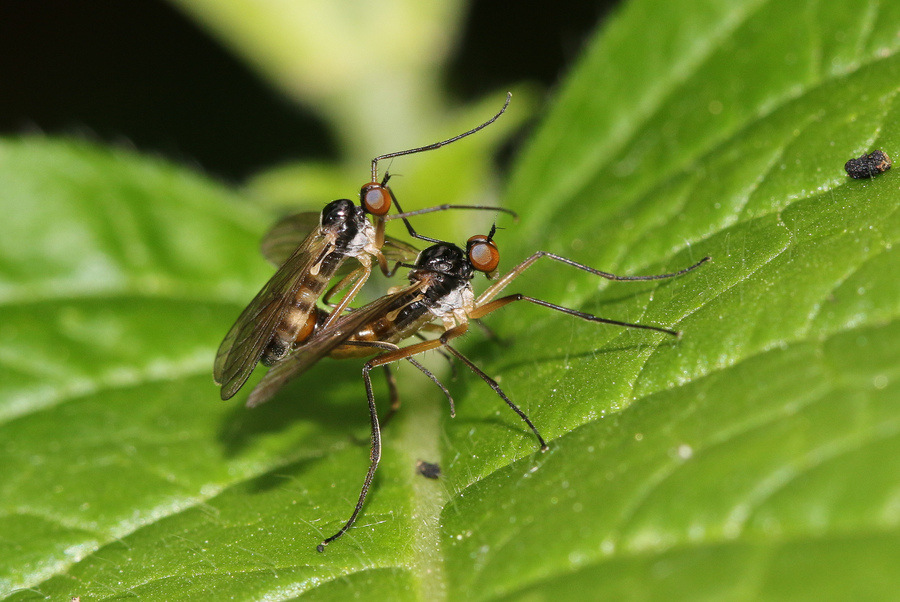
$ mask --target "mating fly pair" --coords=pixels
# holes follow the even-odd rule
[[[589,321],[652,330],[675,336],[678,332],[665,328],[610,320],[520,294],[496,297],[516,278],[543,256],[609,280],[642,281],[675,277],[697,268],[709,258],[674,273],[646,276],[619,276],[601,271],[549,252],[537,251],[476,297],[470,283],[477,271],[495,277],[500,255],[494,239],[495,230],[469,239],[465,249],[416,234],[404,217],[418,213],[402,214],[408,230],[414,237],[436,243],[420,253],[414,264],[407,263],[410,247],[383,241],[383,249],[391,249],[397,267],[410,268],[408,285],[358,309],[345,312],[349,302],[371,270],[369,257],[376,257],[386,274],[387,259],[366,236],[343,234],[353,228],[332,226],[341,222],[326,213],[334,202],[323,211],[320,227],[305,238],[243,313],[223,341],[216,359],[215,374],[225,400],[239,390],[259,360],[272,367],[247,398],[249,407],[268,401],[286,382],[299,376],[324,357],[345,358],[377,356],[365,363],[363,373],[371,424],[370,464],[354,510],[342,527],[316,547],[320,551],[351,528],[362,508],[381,456],[381,431],[370,375],[371,369],[406,359],[434,381],[449,399],[453,416],[453,397],[435,376],[412,358],[428,350],[440,350],[454,356],[480,376],[535,434],[541,450],[547,450],[546,442],[528,416],[508,398],[497,383],[449,343],[466,332],[470,320],[479,319],[511,303],[522,300]],[[355,256],[363,267],[339,282],[328,294],[355,281],[348,295],[330,312],[314,305],[344,258]],[[277,261],[286,255],[287,241],[301,239],[301,220],[289,220],[275,227],[263,248],[269,258]],[[501,115],[502,110],[494,118],[471,131],[441,143],[381,157],[373,161],[373,183],[377,185],[376,160],[437,147],[479,130]],[[439,337],[401,347],[402,341],[425,332],[435,332]],[[397,399],[392,392],[391,414],[396,409]]]
[[[486,382],[496,393],[532,430],[542,451],[548,449],[545,440],[528,416],[503,392],[498,383],[452,346],[450,341],[466,333],[470,319],[479,319],[513,302],[525,301],[589,321],[649,330],[677,336],[678,332],[667,328],[623,322],[599,317],[521,294],[514,294],[496,298],[512,281],[543,256],[607,279],[621,281],[643,281],[670,278],[689,272],[709,260],[707,256],[693,265],[673,273],[645,276],[619,276],[598,270],[549,252],[536,252],[490,286],[476,299],[470,282],[477,272],[495,275],[500,259],[493,228],[487,236],[477,235],[470,238],[464,250],[451,243],[440,242],[422,251],[414,265],[400,263],[410,269],[408,286],[334,319],[330,325],[319,330],[293,353],[273,366],[249,396],[248,405],[255,406],[268,400],[287,382],[299,376],[325,356],[337,359],[378,355],[364,364],[363,373],[371,424],[371,443],[370,464],[356,505],[350,517],[338,531],[321,542],[317,548],[320,552],[352,526],[362,508],[381,456],[381,430],[370,375],[371,369],[402,360],[409,361],[435,381],[450,400],[451,416],[455,414],[453,400],[446,388],[429,372],[411,358],[428,350],[445,350],[461,361]],[[402,347],[400,342],[423,331],[437,329],[439,337]],[[317,308],[319,322],[325,321],[330,314]]]
[[[437,240],[417,233],[407,218],[416,215],[454,208],[497,211],[515,214],[503,208],[466,205],[444,205],[403,213],[392,191],[387,185],[389,174],[379,183],[377,166],[379,161],[440,148],[472,134],[493,123],[506,110],[511,97],[508,93],[504,107],[486,122],[471,130],[446,140],[422,147],[382,155],[372,160],[371,180],[360,189],[360,206],[347,199],[332,200],[319,214],[303,213],[291,216],[276,224],[263,240],[262,253],[278,267],[277,271],[240,315],[220,345],[214,362],[214,380],[221,388],[221,398],[226,401],[238,392],[259,362],[270,367],[284,358],[318,329],[326,327],[347,308],[370,276],[374,257],[384,275],[391,276],[397,267],[389,268],[389,261],[400,262],[414,260],[417,250],[401,242],[385,236],[385,221],[392,219],[402,219],[411,237],[430,242]],[[350,287],[334,311],[321,322],[315,308],[326,287],[348,258],[355,258],[360,265],[328,292],[325,300],[338,291]],[[398,214],[388,216],[392,204],[397,207]],[[368,220],[367,215],[373,216],[374,225]]]

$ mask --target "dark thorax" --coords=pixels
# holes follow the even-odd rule
[[[447,328],[454,321],[465,321],[465,313],[474,305],[474,294],[470,284],[475,271],[466,251],[450,243],[442,243],[430,247],[421,253],[417,263],[417,268],[410,273],[410,280],[419,279],[427,282],[422,303],[427,307],[432,319],[441,319]]]
[[[375,232],[363,209],[347,199],[339,199],[330,203],[323,209],[318,234],[327,242],[309,271],[299,279],[294,291],[291,307],[286,311],[265,350],[261,360],[263,364],[270,366],[286,356],[288,352],[310,336],[321,322],[322,312],[316,310],[316,302],[323,292],[336,272],[348,257],[355,257],[362,262],[368,260],[368,255],[362,251],[373,243]]]
[[[449,243],[440,243],[421,251],[414,270],[409,273],[410,286],[395,293],[395,300],[384,314],[362,328],[349,341],[377,341],[395,344],[415,334],[426,324],[438,319],[445,319],[447,314],[460,309],[464,301],[473,298],[470,282],[474,272],[463,250]],[[375,350],[356,347],[355,351],[350,348],[340,348],[331,356],[344,357],[351,355],[371,355]]]

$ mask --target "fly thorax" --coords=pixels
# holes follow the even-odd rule
[[[348,253],[355,256],[359,256],[364,253],[368,255],[376,256],[379,252],[379,250],[376,239],[376,228],[366,219],[359,231],[349,244]]]
[[[464,317],[468,310],[474,307],[475,296],[472,289],[468,282],[458,287],[452,289],[447,293],[434,301],[428,309],[436,318],[443,318],[444,316],[451,315],[458,318],[460,314]]]
[[[361,253],[365,246],[375,239],[375,229],[368,220],[364,210],[346,199],[339,199],[328,204],[323,210],[320,222],[322,231],[333,232],[336,250],[343,255],[355,256]]]
[[[367,219],[363,219],[357,231],[349,238],[342,241],[341,249],[346,255],[354,257],[359,257],[366,254],[373,255],[373,251],[377,252],[377,248],[375,238],[375,228]]]

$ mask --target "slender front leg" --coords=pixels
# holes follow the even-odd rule
[[[691,266],[673,273],[644,276],[619,276],[598,270],[558,255],[543,251],[538,251],[516,266],[499,280],[486,289],[476,301],[477,307],[490,301],[529,267],[542,257],[547,257],[609,280],[622,281],[643,281],[665,279],[678,276],[693,270],[711,259],[709,257],[705,257],[695,264]]]
[[[326,291],[323,295],[321,300],[326,306],[335,307],[331,302],[331,298],[340,291],[348,287],[353,282],[357,280],[365,271],[363,267],[361,267],[354,270],[345,276],[337,283]]]
[[[490,302],[478,307],[469,314],[472,319],[483,317],[515,301],[526,301],[589,321],[662,332],[677,337],[682,334],[678,331],[648,325],[624,322],[600,317],[557,305],[538,299],[519,294],[513,294]]]
[[[518,221],[518,214],[514,211],[506,208],[493,206],[477,205],[444,204],[436,206],[395,214],[390,214],[385,216],[385,221],[389,221],[395,219],[402,219],[414,216],[453,209],[484,210],[506,213],[512,216],[515,221]]]
[[[389,187],[384,187],[389,193],[393,203],[397,208],[398,214],[389,215],[384,217],[384,220],[398,219],[402,220],[410,236],[414,238],[432,243],[440,243],[445,241],[443,241],[422,235],[417,232],[407,218],[408,216],[412,216],[451,209],[460,209],[483,210],[508,213],[512,215],[514,219],[518,219],[518,215],[513,211],[506,208],[475,205],[455,205],[447,204],[409,212],[404,212],[397,201],[396,197],[393,192]]]
[[[392,269],[388,265],[387,259],[381,251],[385,243],[385,225],[386,223],[385,216],[373,216],[373,220],[375,227],[375,246],[379,250],[375,256],[381,271],[387,277],[392,277],[397,270],[401,266],[401,262],[397,262]],[[386,177],[382,184],[384,186],[389,176],[387,173]]]
[[[362,274],[356,281],[341,301],[330,314],[322,328],[324,329],[331,325],[343,312],[349,304],[356,296],[371,274],[371,264],[365,264],[357,271],[362,270]]]

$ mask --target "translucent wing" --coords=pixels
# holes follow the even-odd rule
[[[280,267],[319,225],[320,221],[320,213],[314,212],[304,212],[287,216],[276,223],[263,238],[261,245],[261,251],[264,257],[276,267]],[[386,236],[382,250],[389,263],[403,262],[408,263],[412,262],[416,259],[418,251],[415,247],[390,236]],[[353,268],[347,264],[334,275],[341,277],[349,273]]]
[[[262,239],[261,246],[261,251],[266,260],[278,267],[284,264],[293,254],[297,249],[320,224],[321,212],[304,212],[287,216],[275,223]]]
[[[312,266],[319,260],[328,247],[326,239],[317,229],[304,240],[299,245],[239,316],[218,349],[214,365],[214,377],[217,384],[221,385],[221,396],[223,400],[231,397],[242,387],[260,359],[276,328],[291,305],[297,290]]]
[[[330,326],[314,335],[309,341],[273,366],[251,392],[247,402],[247,407],[254,407],[267,401],[290,380],[299,376],[373,320],[408,302],[410,293],[414,293],[423,287],[424,283],[420,281],[393,294],[385,296],[339,318]]]
[[[415,247],[390,236],[386,235],[382,251],[389,263],[399,262],[410,263],[414,263],[420,251]]]

